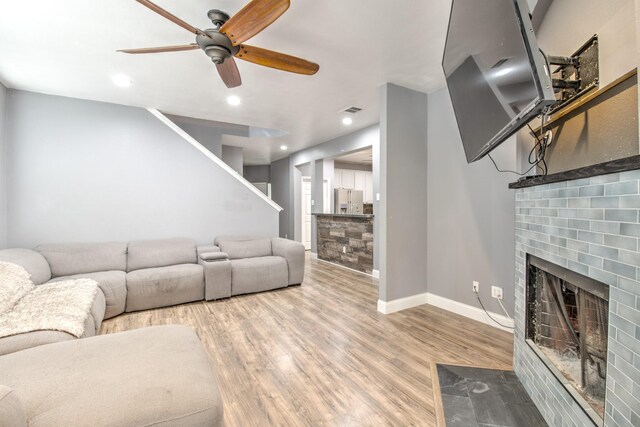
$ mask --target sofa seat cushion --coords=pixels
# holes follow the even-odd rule
[[[14,390],[6,386],[0,385],[0,420],[4,426],[19,427],[27,427],[27,415],[22,403]]]
[[[288,273],[287,262],[283,257],[268,256],[262,257],[231,260],[232,280],[232,295],[236,295],[264,291],[288,286]]]
[[[104,295],[106,303],[106,308],[104,318],[108,319],[124,312],[125,308],[127,291],[126,288],[126,274],[124,271],[114,270],[100,272],[86,273],[75,275],[59,277],[51,280],[50,283],[59,281],[86,278],[94,280],[97,282]]]
[[[196,243],[194,240],[185,238],[174,238],[174,239],[139,241],[130,242],[128,246],[127,265],[127,272],[143,269],[161,267],[190,263],[197,264]]]
[[[50,330],[39,330],[6,337],[0,339],[0,356],[43,345],[76,339],[76,337],[66,332]],[[85,322],[83,335],[78,338],[85,338],[97,335],[104,317],[105,309],[105,299],[102,292],[99,288],[91,308],[90,313]]]
[[[267,238],[255,238],[251,240],[236,240],[230,237],[228,238],[220,238],[216,239],[216,242],[222,252],[226,252],[230,260],[238,259],[260,257],[266,257],[272,255],[271,239]]]
[[[142,269],[127,273],[127,294],[126,311],[128,312],[168,306],[204,299],[204,271],[202,266],[197,264],[182,264],[165,267]]]
[[[1,357],[0,362],[0,383],[13,389],[24,406],[30,427],[53,426],[172,426],[199,425],[216,426],[222,424],[222,404],[214,373],[209,360],[194,331],[184,326],[157,326],[84,339],[52,344]]]
[[[126,270],[126,252],[127,248],[126,243],[110,242],[105,243],[82,243],[48,244],[39,245],[35,250],[42,254],[49,264],[51,269],[52,277],[68,276],[99,271],[122,270]]]

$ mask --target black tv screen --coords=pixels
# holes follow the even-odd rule
[[[549,106],[556,102],[548,67],[535,39],[526,0],[453,0],[443,60],[443,68],[468,163],[475,161],[484,156]]]

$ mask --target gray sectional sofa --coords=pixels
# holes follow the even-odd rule
[[[99,287],[86,322],[82,339],[61,331],[41,330],[0,338],[0,418],[11,417],[12,425],[46,426],[55,425],[220,425],[222,418],[222,406],[214,374],[205,352],[192,329],[178,326],[151,327],[117,334],[96,336],[103,320],[123,313],[204,300],[212,300],[300,284],[304,275],[305,252],[302,244],[279,238],[243,237],[219,237],[212,246],[199,246],[191,239],[174,239],[120,243],[44,244],[33,249],[0,249],[0,260],[20,265],[27,271],[34,285],[84,278],[93,279]]]

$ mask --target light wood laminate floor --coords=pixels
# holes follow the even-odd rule
[[[122,315],[103,323],[100,333],[113,333],[152,325],[181,324],[192,326],[196,330],[216,369],[225,409],[226,426],[321,425],[430,426],[436,424],[431,367],[431,363],[465,364],[511,370],[512,335],[428,305],[385,316],[377,312],[377,279],[307,258],[307,268],[303,285],[265,293],[235,297],[220,301],[195,303]]]

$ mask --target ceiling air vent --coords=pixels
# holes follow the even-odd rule
[[[510,58],[502,58],[496,62],[491,68],[491,69],[495,69],[498,68],[508,61],[509,61]]]
[[[342,111],[344,112],[354,114],[359,112],[362,111],[362,108],[354,106],[352,106],[347,108],[346,109]]]

